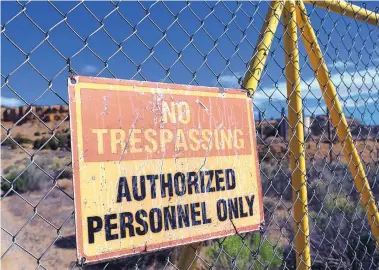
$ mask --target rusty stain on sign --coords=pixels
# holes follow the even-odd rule
[[[196,242],[249,231],[258,230],[263,220],[263,205],[256,150],[255,131],[251,101],[242,90],[226,89],[221,92],[218,88],[203,87],[75,76],[69,80],[69,93],[73,159],[77,247],[79,260],[89,263]]]

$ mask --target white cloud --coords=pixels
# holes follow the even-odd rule
[[[346,99],[341,99],[340,102],[342,108],[355,108],[364,107],[370,104],[377,102],[379,103],[379,99],[378,97],[374,98],[368,97],[358,97],[352,98],[350,97]],[[313,112],[315,115],[320,114],[325,114],[326,112],[326,106],[324,102],[324,100],[322,103],[317,105],[313,106],[306,107],[308,112]]]
[[[304,114],[307,116],[311,114],[316,115],[322,115],[326,114],[327,110],[327,109],[324,103],[315,106],[312,106],[304,108]]]
[[[328,68],[333,68],[333,67],[339,70],[344,69],[346,65],[346,68],[355,66],[356,65],[352,62],[350,61],[338,61],[334,63],[331,63],[327,64]]]
[[[350,98],[345,100],[341,100],[341,106],[344,107],[350,108],[357,107],[363,107],[376,102],[378,101],[378,98],[374,99],[375,98],[371,98],[367,99],[367,97],[365,98],[360,98],[354,99]]]
[[[0,99],[1,106],[10,107],[15,107],[23,105],[23,102],[20,100],[16,98],[12,98],[2,97]]]
[[[286,82],[280,82],[277,87],[278,88],[265,87],[262,89],[257,90],[255,94],[254,95],[254,103],[256,104],[260,104],[268,102],[269,100],[270,99],[274,101],[286,100]]]
[[[93,65],[89,64],[85,65],[81,70],[81,71],[84,75],[88,75],[97,73],[99,70],[99,68]]]
[[[361,103],[354,99],[345,99],[347,100],[342,100],[341,102],[341,106],[349,108],[355,107],[359,107],[364,105],[365,104]]]
[[[331,75],[331,80],[336,88],[337,92],[341,98],[350,98],[359,95],[371,93],[377,93],[379,90],[379,77],[375,67],[368,67],[370,68],[353,71],[354,73],[346,71],[341,74],[335,73]],[[260,104],[267,103],[270,97],[274,101],[285,101],[287,96],[286,83],[287,82],[283,81],[278,83],[278,87],[266,87],[257,90],[254,96],[254,104]],[[305,80],[302,80],[300,85],[302,93],[302,97],[308,99],[314,99],[322,97],[322,94],[318,83],[316,79],[311,77]]]
[[[371,68],[357,70],[352,74],[348,72],[344,72],[343,74],[332,74],[331,79],[334,84],[339,95],[342,97],[354,96],[360,94],[366,94],[370,92],[377,93],[379,88],[379,84],[378,73],[375,67],[369,67]]]
[[[230,74],[232,75],[223,75],[219,77],[218,81],[221,85],[222,87],[229,88],[240,88],[240,86],[238,82],[238,80],[242,75],[243,74],[238,72],[234,74],[236,75]]]

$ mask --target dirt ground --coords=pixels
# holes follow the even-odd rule
[[[42,214],[34,213],[33,207],[27,206],[21,199],[16,196],[12,196],[1,201],[1,206],[2,212],[1,227],[5,230],[1,230],[1,251],[4,256],[1,261],[2,269],[37,269],[37,259],[40,259],[40,264],[44,267],[50,269],[68,269],[76,259],[75,248],[68,241],[75,241],[74,234],[74,222],[73,217],[70,212],[72,211],[72,205],[57,197],[49,199],[38,209]],[[45,221],[43,219],[57,223],[59,227],[63,224],[62,220],[66,219],[68,216],[69,218],[60,231],[60,235],[67,237],[67,239],[61,238],[57,238],[58,234],[56,229]],[[54,212],[45,208],[54,203]],[[12,245],[12,237],[4,231],[6,230],[16,237]],[[26,253],[22,248],[27,249],[31,254]],[[58,221],[53,219],[58,217]]]
[[[1,212],[1,252],[2,256],[1,263],[1,268],[9,270],[15,269],[35,269],[38,267],[37,260],[40,264],[40,268],[57,269],[67,269],[76,261],[74,213],[72,179],[59,179],[55,185],[52,180],[46,177],[41,177],[40,189],[33,191],[24,193],[20,195],[12,193],[2,198],[0,202]],[[22,169],[29,163],[30,159],[26,153],[19,149],[12,150],[6,149],[2,149],[2,170],[12,165]],[[69,157],[70,153],[66,152],[55,153],[51,151],[42,151],[36,159],[38,164],[38,158],[45,160],[51,159],[62,160],[59,170],[63,169]],[[45,164],[44,160],[41,164]]]

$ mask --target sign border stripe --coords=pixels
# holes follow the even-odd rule
[[[154,244],[133,249],[124,249],[120,250],[93,256],[86,256],[83,249],[83,235],[81,215],[80,194],[79,186],[80,178],[79,164],[85,163],[79,155],[79,151],[78,147],[83,144],[82,130],[78,124],[81,120],[81,109],[80,90],[83,85],[87,86],[91,83],[91,89],[100,89],[104,90],[104,84],[107,84],[105,88],[121,91],[134,91],[133,85],[143,88],[153,87],[165,89],[166,88],[178,90],[182,90],[183,93],[174,92],[180,95],[195,95],[188,91],[198,92],[202,90],[206,92],[205,96],[223,95],[215,88],[198,86],[178,85],[162,83],[144,82],[102,78],[97,78],[78,76],[74,76],[76,83],[72,83],[70,77],[68,80],[69,91],[70,127],[74,136],[71,136],[71,143],[74,148],[72,150],[73,182],[77,247],[77,256],[79,260],[85,258],[85,262],[89,264],[105,261],[115,258],[125,257],[135,255],[142,251],[150,252],[170,247],[173,245],[179,246],[201,241],[214,239],[223,236],[229,236],[234,234],[236,230],[232,229],[191,237]],[[256,174],[259,178],[259,170],[256,147],[256,141],[251,134],[255,134],[254,116],[252,112],[252,100],[246,97],[246,92],[235,89],[225,89],[226,94],[224,98],[232,98],[236,96],[246,99],[252,152],[255,159],[255,168]],[[257,187],[260,204],[260,223],[264,222],[263,207],[263,199],[261,186],[261,182],[257,180]],[[262,224],[252,225],[238,228],[236,233],[241,233],[258,230]],[[115,89],[108,86],[113,85],[119,86]]]

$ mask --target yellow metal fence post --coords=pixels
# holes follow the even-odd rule
[[[248,90],[248,95],[253,95],[255,92],[263,70],[267,57],[269,51],[282,13],[284,4],[283,1],[276,1],[271,2],[270,6],[265,18],[265,22],[263,24],[260,37],[257,42],[253,56],[250,62],[250,66],[248,71],[246,72],[243,83],[244,88]]]
[[[341,0],[326,0],[320,1],[308,0],[304,0],[304,2],[315,5],[315,6],[330,10],[339,14],[347,16],[357,20],[363,21],[375,26],[378,26],[379,22],[379,14],[374,12]]]
[[[293,1],[286,1],[283,13],[284,35],[284,45],[286,70],[288,107],[290,148],[290,165],[292,174],[293,198],[293,208],[295,241],[296,259],[297,269],[310,269],[311,263],[309,236],[308,207],[306,177],[306,165],[304,147],[304,134],[302,110],[302,104],[300,82],[300,75],[298,43],[295,2]]]
[[[299,1],[296,10],[297,14],[296,15],[297,22],[302,32],[302,39],[310,60],[312,66],[317,78],[321,90],[330,113],[332,123],[337,130],[337,134],[340,139],[344,153],[357,189],[361,195],[361,202],[367,213],[369,223],[375,239],[379,244],[379,213],[366,176],[365,171],[356,148],[338,98],[336,90],[330,78],[329,73],[320,48],[317,41],[317,38],[308,18],[303,1]]]

